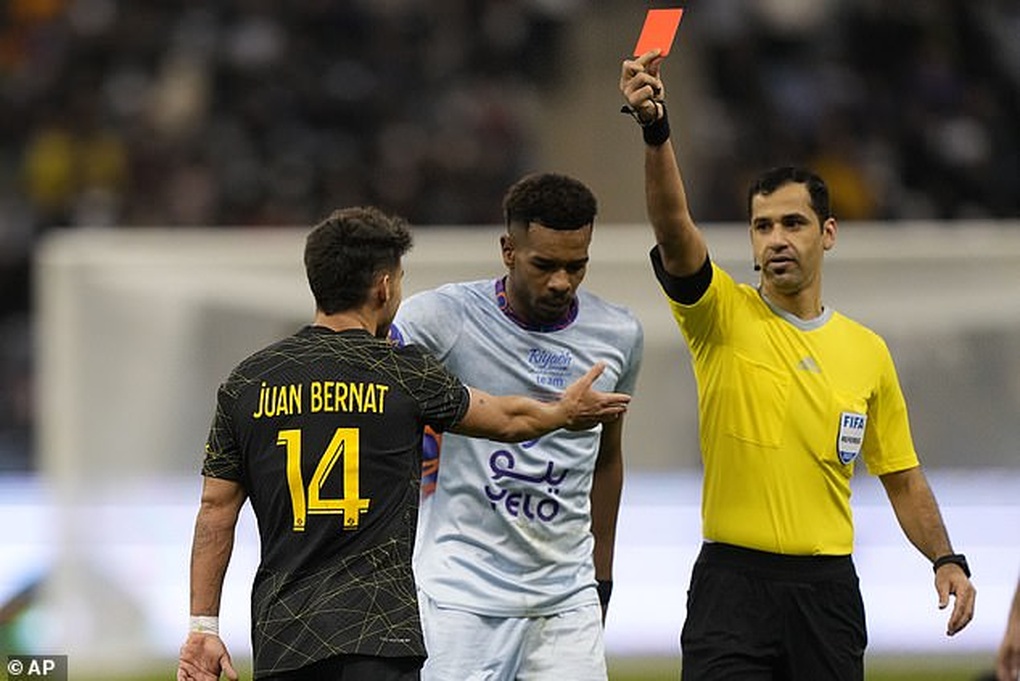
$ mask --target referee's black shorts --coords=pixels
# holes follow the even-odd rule
[[[681,635],[682,681],[863,681],[863,658],[867,640],[864,609],[855,568],[850,556],[791,556],[769,553],[718,543],[704,543],[695,564],[688,593],[687,614]]]

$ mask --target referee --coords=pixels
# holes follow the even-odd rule
[[[850,478],[859,459],[882,482],[905,536],[931,561],[940,608],[956,597],[946,632],[953,636],[972,620],[975,594],[965,557],[955,553],[913,446],[904,399],[887,345],[876,333],[822,304],[822,257],[835,243],[837,230],[824,181],[807,170],[787,167],[765,172],[749,190],[750,238],[759,286],[741,285],[710,259],[706,243],[690,214],[681,175],[670,138],[658,50],[623,62],[620,82],[625,108],[643,126],[647,210],[657,244],[651,252],[653,269],[691,353],[698,388],[700,440],[704,471],[702,510],[704,543],[693,570],[681,640],[683,680],[780,679],[861,681],[867,639],[864,610],[852,558],[854,531],[850,503]]]

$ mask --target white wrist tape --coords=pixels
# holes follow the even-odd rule
[[[189,617],[189,632],[208,633],[218,635],[219,631],[219,616],[193,616]]]

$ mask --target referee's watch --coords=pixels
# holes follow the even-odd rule
[[[955,564],[959,566],[967,577],[970,578],[971,574],[966,558],[963,554],[947,554],[935,559],[933,563],[933,571],[937,572],[939,568],[947,564]]]

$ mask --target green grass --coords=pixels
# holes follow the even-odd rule
[[[979,681],[983,675],[991,671],[994,652],[986,655],[944,657],[940,656],[912,657],[869,657],[866,661],[866,681]],[[618,658],[609,660],[610,681],[679,681],[679,661],[675,659],[649,659]]]
[[[940,656],[912,657],[869,657],[866,664],[866,681],[980,681],[981,675],[990,672],[993,653],[979,656],[962,656],[944,657]],[[610,681],[679,681],[678,659],[611,658],[609,662]],[[169,660],[145,674],[122,677],[73,675],[74,681],[166,681],[174,678],[175,660]],[[238,669],[243,680],[251,681],[251,667],[239,660]]]

